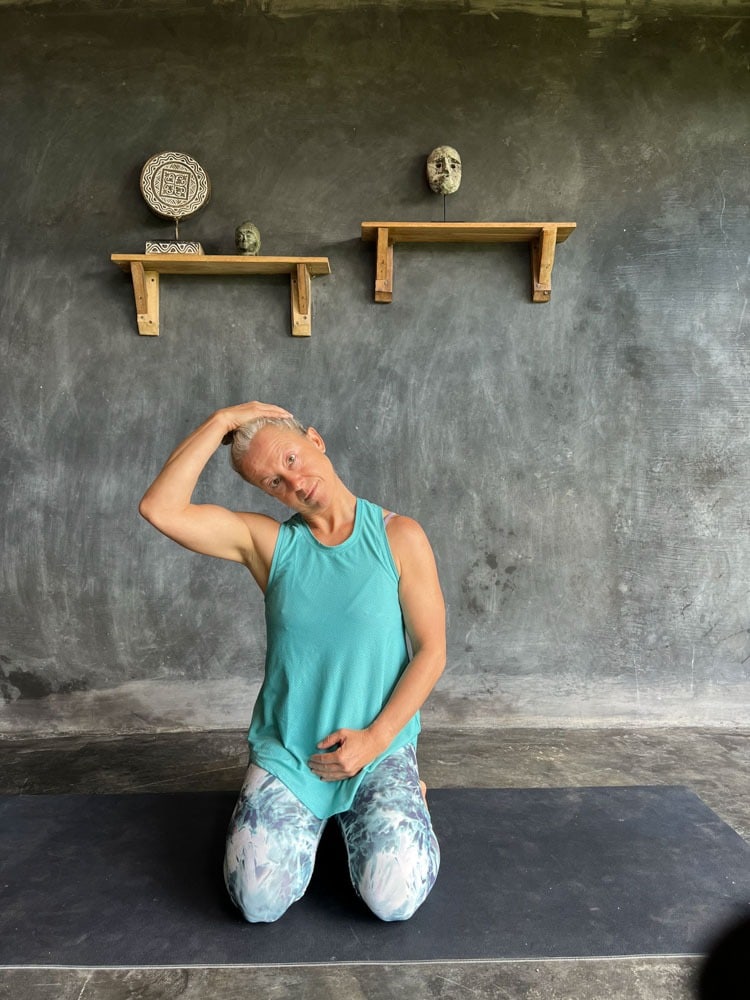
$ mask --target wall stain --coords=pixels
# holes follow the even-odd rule
[[[77,691],[84,691],[89,689],[90,685],[85,679],[76,679],[57,683],[38,674],[22,669],[4,671],[0,678],[0,695],[5,702],[20,700],[36,700],[45,698],[53,694],[70,694]],[[10,662],[7,657],[2,657],[3,662]]]
[[[462,585],[467,608],[474,614],[493,613],[504,601],[501,595],[512,593],[516,588],[512,578],[519,568],[512,563],[500,571],[498,558],[495,553],[486,553],[484,559],[475,560],[465,578]]]
[[[624,365],[627,372],[633,379],[640,380],[646,379],[652,372],[654,367],[655,355],[652,350],[635,344],[632,344],[625,347],[624,354]]]

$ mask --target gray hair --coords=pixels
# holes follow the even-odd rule
[[[238,474],[245,478],[241,468],[243,460],[255,435],[263,428],[268,425],[283,427],[294,430],[303,435],[307,435],[307,429],[302,423],[292,416],[288,417],[260,417],[243,424],[226,436],[225,443],[231,445],[230,452],[230,459],[232,467]]]

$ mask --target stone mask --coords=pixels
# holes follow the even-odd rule
[[[439,146],[429,154],[426,166],[427,179],[431,190],[435,193],[442,194],[451,194],[456,192],[460,186],[462,171],[462,167],[460,155],[454,148],[447,146]]]

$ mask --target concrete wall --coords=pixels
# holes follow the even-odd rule
[[[281,18],[233,6],[181,13],[41,7],[0,10],[2,131],[2,407],[0,731],[34,733],[244,725],[261,676],[264,641],[261,600],[244,570],[183,552],[137,518],[137,500],[175,442],[222,404],[258,397],[287,405],[321,431],[342,475],[356,492],[419,518],[434,542],[449,610],[450,663],[425,715],[433,724],[747,724],[750,624],[748,259],[750,82],[747,17],[654,18],[626,31],[593,28],[587,18],[374,9]],[[262,229],[264,253],[329,255],[333,274],[315,281],[312,339],[291,339],[286,278],[162,278],[162,334],[157,340],[137,337],[132,287],[108,256],[170,233],[140,199],[138,172],[148,156],[167,148],[191,153],[212,177],[212,202],[181,229],[211,252],[232,252],[234,225],[249,217]],[[551,304],[531,304],[528,253],[524,246],[397,248],[394,304],[373,303],[374,254],[358,237],[362,219],[442,220],[444,206],[423,181],[424,157],[441,141],[457,146],[464,158],[463,187],[445,202],[447,220],[574,220],[579,230],[557,250]],[[260,500],[229,472],[224,453],[209,465],[199,496],[244,508]]]

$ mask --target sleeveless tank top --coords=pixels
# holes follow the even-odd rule
[[[279,779],[321,820],[349,809],[364,775],[388,754],[416,740],[420,729],[419,712],[410,720],[383,754],[354,777],[336,782],[322,782],[308,767],[309,756],[320,752],[315,744],[339,728],[363,729],[374,721],[388,700],[409,659],[402,613],[398,597],[398,576],[385,531],[382,508],[361,498],[357,499],[353,533],[338,546],[325,546],[317,540],[299,513],[280,525],[265,595],[267,646],[264,680],[253,711],[248,737],[253,761]]]

